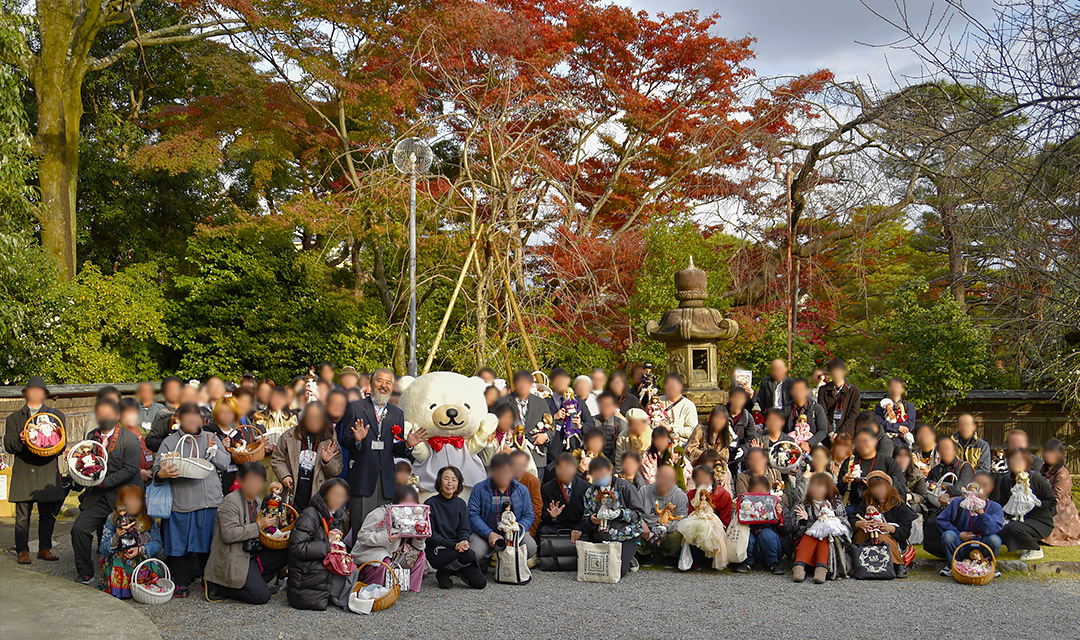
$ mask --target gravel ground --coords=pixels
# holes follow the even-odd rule
[[[981,588],[963,586],[924,570],[905,580],[878,582],[838,581],[821,585],[792,583],[789,576],[778,577],[759,570],[743,576],[721,571],[680,574],[671,570],[651,569],[632,574],[616,585],[577,583],[573,574],[535,572],[533,583],[523,586],[495,585],[476,593],[457,583],[451,593],[439,590],[429,578],[420,593],[405,593],[392,609],[365,617],[339,610],[316,612],[290,610],[282,592],[263,607],[204,601],[201,588],[192,588],[191,597],[156,607],[134,606],[150,617],[167,640],[253,638],[263,639],[326,638],[494,638],[761,638],[942,638],[941,625],[962,626],[964,638],[1080,638],[1080,580],[1007,576]],[[36,562],[29,568],[70,578],[74,574],[66,525],[57,529],[59,563]],[[4,525],[0,541],[8,549],[11,528]],[[13,554],[6,553],[2,564],[14,566]]]

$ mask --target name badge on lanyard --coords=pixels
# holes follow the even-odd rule
[[[300,451],[298,460],[300,469],[306,471],[310,471],[314,468],[317,454],[315,450],[306,449]]]

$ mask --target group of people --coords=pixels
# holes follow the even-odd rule
[[[817,582],[851,573],[849,546],[882,544],[896,577],[906,576],[916,542],[946,561],[942,574],[949,573],[957,547],[974,539],[997,553],[1003,546],[1027,559],[1041,558],[1040,544],[1079,545],[1080,526],[1061,443],[1050,439],[1035,458],[1023,430],[1013,430],[1000,456],[978,435],[974,416],[960,415],[953,434],[939,437],[905,398],[902,380],[889,380],[886,398],[866,411],[841,359],[805,378],[789,377],[786,363],[777,359],[757,387],[738,382],[702,424],[678,373],[656,381],[649,366],[577,376],[557,367],[545,378],[522,370],[507,384],[488,368],[476,373],[487,383],[485,400],[498,425],[479,454],[488,475],[470,488],[454,465],[439,469],[433,495],[421,495],[411,469],[412,449],[427,438],[423,429],[406,430],[394,373],[384,368],[368,374],[326,363],[286,386],[247,373],[235,385],[215,376],[203,382],[166,378],[158,390],[144,382],[130,399],[108,386],[98,392],[87,437],[109,452],[101,481],[87,488],[70,482],[56,458],[31,452],[22,426],[35,414],[64,415],[49,404],[45,380],[33,376],[24,389],[25,406],[8,417],[3,447],[15,458],[9,498],[15,503],[18,562],[28,564],[31,509],[38,507],[39,560],[52,561],[52,526],[68,491],[80,491],[80,509],[71,532],[78,581],[129,598],[133,569],[143,559],[161,555],[171,572],[178,598],[202,577],[206,597],[262,604],[283,587],[291,606],[310,610],[346,605],[356,584],[385,584],[392,576],[416,592],[428,570],[441,588],[451,588],[455,578],[474,589],[485,588],[493,554],[521,544],[531,563],[550,570],[574,569],[573,545],[583,540],[619,546],[621,576],[648,564],[747,572],[756,567]],[[396,532],[391,505],[422,505],[429,509],[430,535],[409,538]],[[200,479],[181,474],[173,461],[178,457],[196,457],[214,468]],[[287,547],[260,544],[261,533],[289,530]],[[250,461],[233,454],[256,442],[264,447],[266,458]],[[344,570],[327,558],[343,549],[350,551]],[[516,531],[504,527],[509,514]]]

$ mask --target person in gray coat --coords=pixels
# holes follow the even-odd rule
[[[197,405],[188,402],[178,409],[179,429],[164,439],[153,467],[154,484],[169,483],[173,499],[171,516],[163,519],[163,553],[171,571],[176,588],[175,597],[186,597],[188,587],[196,575],[200,574],[207,561],[214,531],[217,509],[223,498],[219,474],[228,468],[231,458],[225,445],[218,435],[204,429],[202,415]],[[180,478],[178,466],[170,461],[168,454],[179,451],[183,457],[192,457],[209,461],[215,469],[202,479]],[[191,435],[195,440],[195,447],[191,446],[191,440],[185,435]]]
[[[260,497],[266,484],[266,467],[257,461],[241,464],[237,474],[239,488],[223,498],[218,508],[210,554],[204,573],[206,599],[212,602],[227,598],[258,605],[267,603],[272,595],[268,584],[288,562],[287,550],[260,548],[256,553],[245,549],[246,542],[259,539],[259,532],[272,524],[271,518],[261,514],[262,502]]]
[[[63,451],[49,456],[40,456],[30,451],[25,442],[24,427],[30,418],[39,413],[53,414],[66,429],[66,418],[62,412],[45,404],[49,392],[42,376],[31,376],[23,392],[25,403],[23,407],[7,416],[3,444],[6,451],[14,457],[8,497],[9,501],[15,504],[15,544],[18,564],[31,564],[29,545],[30,521],[34,504],[38,505],[38,532],[39,542],[38,559],[55,562],[58,558],[52,553],[52,536],[56,517],[65,496],[56,459]]]

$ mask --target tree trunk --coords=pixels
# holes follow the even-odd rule
[[[940,214],[942,229],[947,251],[949,272],[949,288],[955,300],[966,310],[966,289],[965,285],[966,273],[966,266],[963,253],[963,245],[959,227],[956,218],[954,205],[950,203],[942,207]]]

